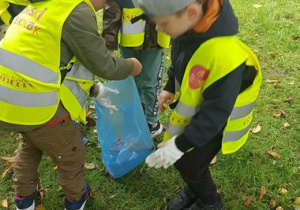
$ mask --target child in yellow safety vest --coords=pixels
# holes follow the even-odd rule
[[[158,168],[162,167],[167,168],[173,164],[180,173],[187,186],[178,193],[169,203],[169,210],[177,210],[181,209],[190,210],[224,210],[224,204],[209,171],[209,165],[214,156],[221,150],[225,155],[235,152],[243,146],[248,137],[253,114],[253,108],[258,95],[262,79],[260,67],[257,59],[251,50],[236,37],[238,30],[238,23],[228,0],[139,0],[139,4],[147,16],[151,18],[156,24],[156,29],[165,32],[173,38],[171,53],[171,59],[172,63],[168,73],[169,79],[160,96],[158,102],[160,111],[164,111],[168,102],[173,110],[167,130],[164,135],[164,142],[160,143],[157,150],[146,158],[148,166]]]

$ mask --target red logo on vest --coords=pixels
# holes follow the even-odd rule
[[[189,87],[193,89],[196,89],[200,87],[201,86],[201,82],[207,79],[208,75],[209,75],[209,71],[202,66],[200,66],[196,65],[191,68],[189,78]]]

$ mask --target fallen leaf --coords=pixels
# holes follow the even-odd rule
[[[276,206],[276,200],[273,198],[271,198],[269,205],[269,209],[274,209]]]
[[[284,99],[284,102],[289,102],[287,103],[293,102],[294,99],[291,97],[287,97],[289,98]]]
[[[1,156],[0,159],[7,162],[8,163],[13,163],[14,161],[14,157],[5,157]]]
[[[216,163],[217,161],[217,156],[215,156],[212,160],[210,164],[212,165]]]
[[[267,79],[266,82],[271,84],[278,83],[280,81],[277,79]]]
[[[266,155],[267,154],[275,158],[276,158],[280,159],[281,157],[281,155],[271,149],[267,149],[266,151]]]
[[[283,126],[286,128],[291,126],[290,125],[288,122],[284,122]]]
[[[40,199],[44,199],[46,191],[44,188],[40,188],[38,191],[38,195],[42,198]]]
[[[271,51],[266,54],[270,55],[277,55],[279,52],[276,50],[272,51]]]
[[[115,197],[115,193],[114,195],[109,196],[110,200],[111,199]]]
[[[287,117],[287,114],[282,110],[281,110],[277,112],[272,115],[276,118],[283,117]]]
[[[261,200],[266,193],[266,189],[264,185],[263,185],[260,190],[259,200]]]
[[[253,7],[257,9],[262,7],[264,5],[260,4],[254,4]]]
[[[93,163],[85,163],[84,166],[86,169],[91,170],[95,168],[95,164]]]
[[[294,85],[295,83],[295,81],[292,81],[287,84],[291,85]]]
[[[46,210],[44,206],[40,204],[36,206],[35,209],[36,210]]]
[[[97,129],[94,129],[93,132],[96,133],[97,133]]]
[[[280,188],[278,191],[279,194],[284,195],[288,192],[287,189],[283,188]]]
[[[297,197],[295,200],[294,205],[299,208],[300,208],[300,197]]]
[[[248,196],[247,198],[246,196],[245,205],[247,206],[251,205],[252,201],[252,196]]]
[[[7,199],[5,199],[1,201],[1,203],[2,207],[7,208],[8,208],[8,203]]]
[[[279,206],[274,210],[285,210],[280,206]]]
[[[12,166],[11,166],[5,170],[2,175],[2,179],[9,173],[11,172]]]
[[[23,138],[22,134],[19,133],[16,137],[16,140],[21,141]]]
[[[258,125],[254,128],[250,130],[252,134],[253,132],[254,134],[260,132],[262,128],[260,124]]]
[[[57,171],[58,170],[58,166],[56,166],[52,168],[54,169],[52,170]]]

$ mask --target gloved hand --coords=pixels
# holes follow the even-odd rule
[[[175,140],[177,136],[173,136],[172,138],[167,141],[163,142],[158,145],[158,149],[153,153],[148,156],[145,161],[148,166],[151,167],[159,168],[163,166],[165,169],[174,164],[177,160],[181,158],[184,153],[178,149],[176,145],[175,144]]]
[[[100,82],[98,82],[99,92],[97,96],[95,96],[95,100],[102,106],[108,109],[112,112],[113,111],[118,111],[117,107],[114,105],[110,104],[110,102],[108,98],[108,93],[119,94],[119,91],[117,90],[111,89],[107,87],[106,87]]]

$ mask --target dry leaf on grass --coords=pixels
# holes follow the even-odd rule
[[[11,172],[12,166],[11,166],[5,170],[2,175],[2,180],[5,176],[6,177],[7,174]]]
[[[88,170],[91,170],[95,168],[95,164],[93,163],[84,163],[84,167]]]
[[[7,162],[8,163],[13,163],[14,161],[14,157],[7,157],[1,156],[0,159]]]
[[[212,165],[216,163],[217,161],[217,156],[215,156],[212,160],[210,164]]]
[[[264,5],[260,4],[254,4],[253,7],[257,9],[262,7]]]
[[[5,199],[1,201],[1,206],[5,208],[8,208],[8,203],[7,199]]]
[[[40,204],[36,206],[35,209],[36,210],[46,210],[44,206]]]
[[[295,207],[300,208],[300,197],[297,197],[294,202]]]
[[[266,189],[264,185],[263,185],[260,190],[259,200],[261,201],[263,197],[266,193]]]
[[[283,100],[285,101],[282,102],[286,102],[290,103],[294,101],[295,100],[291,97],[289,97]]]
[[[245,205],[247,206],[251,205],[252,201],[252,196],[248,196],[247,198],[246,196]]]
[[[266,155],[267,154],[275,158],[276,158],[280,159],[281,157],[281,155],[280,154],[276,152],[271,149],[267,149],[266,151]]]
[[[274,209],[276,206],[276,202],[275,198],[271,198],[269,205],[269,209]]]
[[[272,115],[276,118],[283,117],[287,117],[287,114],[282,110],[281,110],[277,112]]]
[[[287,189],[283,188],[282,189],[281,187],[278,191],[279,194],[282,195],[288,194],[286,193],[288,192]]]
[[[260,124],[258,125],[254,128],[250,130],[250,132],[256,134],[254,133],[259,133],[260,132],[262,128]]]
[[[279,206],[274,210],[284,210],[283,207]]]
[[[284,122],[283,126],[286,128],[290,127],[290,124],[288,122]]]

